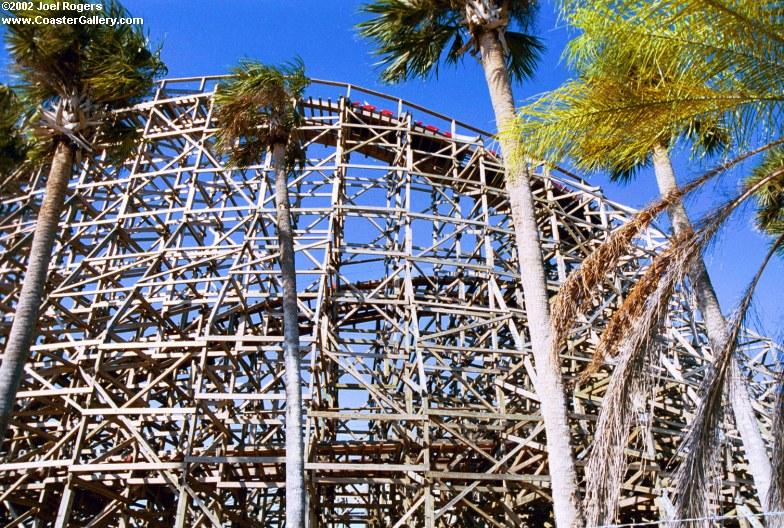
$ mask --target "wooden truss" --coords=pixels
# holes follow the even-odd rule
[[[0,522],[3,526],[168,527],[284,526],[284,405],[281,292],[271,163],[230,171],[213,149],[213,93],[218,77],[163,81],[154,97],[127,113],[145,138],[135,157],[119,168],[97,162],[84,165],[70,184],[37,342],[18,400],[11,431],[0,448]],[[403,101],[343,84],[316,81],[312,89],[322,95],[303,102],[308,167],[289,178],[297,232],[296,246],[307,441],[307,477],[312,527],[547,526],[552,520],[543,426],[531,377],[534,371],[507,201],[502,185],[502,161],[486,145],[489,134]],[[623,521],[657,520],[666,513],[672,459],[693,412],[710,353],[692,296],[684,285],[673,302],[658,345],[658,381],[649,403],[640,402],[620,511]],[[629,220],[630,210],[605,199],[599,190],[561,172],[541,172],[534,183],[551,291],[613,229]],[[603,370],[587,384],[574,383],[612,311],[667,238],[653,228],[640,237],[637,251],[618,270],[608,270],[604,302],[579,322],[563,358],[577,464],[581,472],[609,374]],[[30,181],[5,182],[0,201],[0,345],[7,339],[45,177],[39,173]],[[715,496],[725,514],[759,511],[738,436],[727,417],[723,484]],[[769,437],[776,349],[769,340],[747,333],[744,365],[765,437]]]

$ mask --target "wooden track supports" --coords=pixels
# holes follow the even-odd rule
[[[284,389],[282,382],[280,288],[271,161],[242,170],[228,170],[212,149],[214,77],[165,81],[152,99],[127,112],[145,138],[136,156],[120,168],[91,162],[71,182],[37,343],[19,398],[10,434],[0,448],[0,526],[283,527]],[[312,527],[463,526],[543,526],[551,522],[543,428],[531,376],[534,372],[506,198],[501,186],[502,162],[486,146],[488,134],[400,100],[338,83],[315,82],[314,97],[303,102],[309,164],[290,180],[296,226],[308,479]],[[661,372],[650,405],[641,404],[623,493],[622,516],[625,521],[655,520],[670,479],[666,468],[693,410],[710,351],[686,286],[675,299],[661,339]],[[552,291],[608,232],[627,221],[631,211],[605,199],[598,190],[555,170],[539,175],[535,187]],[[0,345],[7,337],[42,187],[40,174],[0,189]],[[579,323],[563,356],[564,375],[573,382],[614,308],[667,238],[653,228],[640,237],[638,251],[617,270],[608,270],[605,301]],[[744,352],[758,416],[767,434],[777,349],[769,340],[747,333]],[[576,460],[584,460],[608,377],[604,370],[585,385],[569,385]],[[720,495],[724,512],[758,511],[736,433],[727,422],[726,473]]]

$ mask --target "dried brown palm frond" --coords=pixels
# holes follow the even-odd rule
[[[595,349],[592,361],[580,376],[581,382],[597,371],[606,357],[612,356],[629,337],[631,333],[638,331],[637,326],[643,316],[651,313],[651,301],[659,290],[662,278],[671,276],[670,269],[678,253],[688,252],[693,233],[686,233],[671,244],[667,250],[655,258],[641,280],[637,282],[624,300],[619,308],[610,319],[599,343]],[[655,327],[656,321],[651,320],[647,322]]]
[[[656,349],[655,342],[656,331],[666,316],[670,299],[679,283],[686,277],[694,259],[699,253],[698,236],[690,232],[682,235],[664,252],[656,258],[644,277],[619,309],[628,312],[620,318],[629,326],[622,331],[612,331],[621,340],[611,348],[621,350],[604,398],[586,470],[586,491],[583,505],[588,526],[611,525],[617,514],[621,487],[626,467],[626,447],[630,430],[639,414],[638,401],[647,401],[654,383]],[[601,344],[606,349],[610,348],[605,331]]]
[[[584,508],[588,525],[612,524],[617,512],[621,484],[626,467],[625,449],[629,433],[636,411],[632,403],[647,394],[647,389],[653,382],[652,345],[654,333],[666,314],[668,302],[677,285],[687,277],[694,260],[735,210],[757,190],[755,186],[746,189],[707,217],[700,225],[697,231],[682,233],[668,249],[656,257],[644,276],[634,287],[605,330],[598,348],[605,353],[611,354],[620,349],[621,353],[604,397],[586,472],[586,489]],[[693,491],[698,495],[705,492],[700,485],[686,487],[702,489]],[[680,515],[679,517],[696,517],[696,515]],[[775,177],[775,172],[768,177]]]
[[[614,232],[584,260],[580,268],[572,272],[560,288],[554,299],[552,309],[552,355],[557,357],[568,336],[569,332],[573,329],[578,317],[588,311],[601,294],[600,286],[607,275],[607,270],[615,269],[620,259],[627,255],[634,238],[652,224],[654,219],[671,205],[720,174],[741,162],[765,150],[784,142],[784,138],[745,153],[703,174],[684,186],[636,213],[632,220]]]
[[[595,372],[607,357],[612,357],[627,337],[636,327],[636,320],[641,317],[646,309],[646,299],[656,291],[657,283],[665,274],[665,268],[674,264],[690,266],[694,257],[700,254],[735,210],[767,183],[784,173],[783,168],[770,173],[742,190],[738,195],[723,204],[707,215],[700,223],[697,232],[685,233],[660,255],[655,258],[643,277],[633,287],[620,307],[611,317],[599,343],[594,351],[592,363],[585,369],[580,379],[584,379]],[[684,187],[678,194],[683,192],[689,187]]]
[[[634,238],[644,231],[659,214],[667,208],[663,201],[659,201],[636,213],[633,219],[614,232],[584,260],[580,268],[571,273],[561,286],[552,306],[552,354],[557,356],[569,333],[574,326],[578,316],[586,312],[599,294],[599,285],[604,281],[608,269],[614,269],[621,258],[628,254],[629,248]]]
[[[646,401],[654,383],[653,360],[655,356],[654,331],[667,312],[669,299],[675,287],[683,278],[676,273],[670,273],[657,283],[656,289],[646,304],[648,308],[636,322],[635,329],[621,346],[621,353],[602,401],[602,407],[586,469],[586,490],[583,505],[587,526],[598,526],[611,524],[617,515],[621,486],[626,467],[626,446],[630,429],[639,415],[640,410],[632,402]]]
[[[721,434],[720,429],[724,417],[722,396],[729,390],[732,358],[738,345],[738,339],[756,287],[763,271],[771,258],[784,241],[784,234],[775,242],[766,256],[746,291],[731,319],[726,340],[714,358],[713,367],[709,372],[704,384],[704,395],[698,407],[688,433],[678,451],[684,454],[675,476],[676,492],[676,515],[677,519],[692,518],[708,518],[711,513],[711,491],[720,460]],[[710,520],[690,521],[706,527],[713,526]],[[675,528],[685,528],[686,522],[679,521]]]

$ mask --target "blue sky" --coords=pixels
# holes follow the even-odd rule
[[[134,16],[143,17],[153,42],[163,42],[163,55],[171,77],[199,76],[225,73],[228,67],[245,55],[272,63],[287,61],[298,55],[304,60],[309,77],[350,83],[391,94],[484,129],[494,130],[494,122],[488,94],[481,68],[470,55],[458,68],[443,68],[437,79],[410,82],[404,85],[386,86],[377,81],[370,45],[357,37],[352,27],[363,18],[356,12],[361,1],[353,0],[124,0],[124,4]],[[730,311],[766,250],[765,241],[753,230],[750,218],[737,218],[706,259],[725,313]],[[559,58],[570,34],[559,22],[553,1],[543,0],[539,16],[538,31],[548,48],[535,79],[515,87],[515,99],[521,101],[559,86],[569,75]],[[763,329],[769,335],[778,335],[783,306],[780,297],[784,284],[784,267],[780,260],[770,265],[758,293],[758,310]],[[644,173],[630,186],[611,185],[604,177],[593,175],[587,178],[592,183],[602,186],[610,199],[638,208],[658,195],[652,173]],[[724,179],[723,186],[703,193],[692,207],[703,211],[714,198],[730,192],[738,182],[738,173]],[[682,180],[700,172],[700,166],[690,165],[684,156],[676,156],[676,171]],[[0,58],[4,73],[8,70],[8,57],[3,49]]]

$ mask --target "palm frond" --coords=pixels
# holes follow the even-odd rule
[[[676,474],[675,506],[677,519],[696,518],[707,518],[711,513],[711,499],[709,491],[718,465],[721,444],[720,429],[723,422],[723,411],[722,398],[730,384],[729,378],[732,374],[730,368],[744,321],[760,278],[770,259],[784,242],[783,233],[772,246],[746,290],[745,294],[733,314],[725,340],[720,350],[715,351],[713,365],[704,383],[704,393],[691,424],[689,431],[678,451],[684,453]],[[676,527],[694,526],[680,520]],[[707,528],[713,524],[709,519],[700,523]]]
[[[523,139],[521,148],[526,155],[556,163],[569,159],[579,168],[586,171],[609,169],[617,173],[628,171],[645,159],[655,144],[674,144],[678,137],[689,135],[700,142],[701,151],[714,151],[727,139],[726,128],[718,124],[737,121],[736,114],[747,110],[757,112],[763,107],[772,109],[776,106],[767,100],[769,94],[740,93],[697,84],[680,86],[677,93],[672,93],[668,87],[642,86],[619,77],[593,77],[571,81],[521,109],[513,127],[501,133]],[[722,136],[716,136],[718,130],[722,130]],[[698,130],[696,123],[703,123]]]
[[[613,356],[621,343],[628,338],[638,319],[645,315],[647,299],[656,291],[659,278],[665,275],[665,270],[679,263],[686,266],[706,248],[734,212],[764,185],[784,173],[784,168],[771,173],[751,187],[744,189],[734,197],[712,211],[698,224],[698,228],[695,232],[688,234],[690,238],[687,248],[675,259],[670,253],[674,251],[680,251],[679,237],[675,244],[653,259],[650,267],[627,295],[621,306],[610,319],[594,352],[594,366],[606,358]]]
[[[681,234],[662,254],[658,255],[613,316],[603,334],[595,353],[597,358],[609,355],[620,349],[621,353],[604,398],[588,464],[584,507],[589,525],[603,525],[612,523],[617,512],[620,488],[625,467],[625,447],[633,417],[629,402],[644,395],[644,389],[650,385],[651,353],[654,332],[666,314],[669,300],[677,285],[687,277],[693,263],[734,211],[754,193],[764,180],[754,188],[745,190],[706,217],[700,224],[698,230]],[[708,471],[696,465],[710,460],[715,453],[710,435],[714,433],[722,420],[708,413],[716,409],[717,402],[715,393],[711,391],[704,401],[684,446],[691,450],[683,465],[691,480],[679,481],[678,508],[679,518],[704,517],[707,500]],[[711,378],[710,387],[715,391],[715,384],[723,384],[727,366],[717,360],[715,366],[717,379]],[[742,317],[729,335],[736,342],[742,323]],[[763,266],[751,285],[755,287]],[[747,303],[742,311],[745,315]]]
[[[759,229],[771,235],[775,235],[784,232],[784,175],[770,181],[761,187],[755,195],[755,199],[757,203],[756,224]],[[775,149],[768,150],[764,155],[758,166],[754,168],[751,174],[746,180],[745,185],[750,186],[756,185],[770,173],[784,168],[784,148],[780,147]]]
[[[441,60],[448,65],[456,65],[469,49],[475,55],[478,51],[476,36],[484,28],[475,25],[475,21],[468,21],[466,15],[470,2],[449,0],[374,0],[360,7],[360,13],[372,16],[356,26],[361,37],[368,39],[375,43],[374,55],[379,58],[380,77],[383,82],[392,84],[416,78],[438,77]],[[502,12],[505,18],[493,27],[504,43],[508,70],[513,81],[520,81],[531,78],[544,49],[542,41],[529,33],[533,32],[537,2],[513,1],[509,2],[489,2]]]
[[[376,43],[375,55],[380,58],[377,65],[382,68],[380,76],[385,83],[396,83],[419,77],[424,78],[438,75],[439,62],[447,49],[446,63],[456,63],[462,46],[463,38],[460,33],[464,31],[461,23],[462,13],[452,8],[451,2],[439,0],[376,0],[360,7],[360,13],[372,15],[374,17],[357,25],[361,37],[370,39]]]
[[[646,308],[635,312],[638,317],[625,319],[631,324],[619,345],[621,352],[604,396],[586,469],[586,490],[583,505],[587,526],[599,526],[612,524],[617,514],[621,487],[626,467],[626,448],[630,430],[641,410],[630,403],[647,401],[653,384],[654,362],[656,356],[655,331],[666,315],[671,295],[688,270],[688,263],[692,257],[690,236],[685,236],[673,244],[650,268],[644,279],[653,289],[646,289],[646,298],[636,298],[636,304]]]
[[[626,184],[630,183],[637,178],[638,175],[652,166],[652,158],[650,154],[646,155],[628,160],[619,160],[619,163],[612,163],[612,159],[608,166],[609,177],[611,181]]]
[[[25,159],[29,146],[23,135],[21,128],[23,117],[23,105],[13,90],[8,85],[0,84],[0,174],[6,175],[21,165]]]
[[[762,130],[766,139],[781,134],[781,104],[784,94],[784,10],[775,2],[762,3],[745,0],[666,0],[654,2],[633,2],[629,0],[614,2],[598,0],[587,9],[574,2],[565,2],[564,9],[567,20],[584,33],[569,45],[567,58],[573,66],[587,75],[628,75],[630,63],[636,70],[654,74],[672,87],[672,97],[678,96],[681,87],[701,85],[724,94],[737,94],[738,106],[734,109],[729,102],[704,115],[722,119],[738,143],[746,144]],[[756,104],[745,104],[750,99],[756,99]]]
[[[647,394],[645,389],[651,385],[653,339],[655,331],[666,315],[670,298],[677,285],[687,277],[695,258],[699,257],[703,249],[729,217],[753,193],[743,192],[708,217],[698,231],[683,233],[660,255],[655,258],[642,278],[635,286],[611,319],[602,336],[596,352],[597,358],[612,355],[617,349],[621,351],[603,402],[587,468],[586,491],[584,506],[589,526],[611,524],[616,516],[621,483],[626,467],[625,449],[634,414],[629,403],[642,398]],[[710,434],[714,434],[722,419],[708,413],[716,410],[716,395],[712,392],[702,405],[685,445],[692,450],[683,467],[690,480],[679,481],[678,504],[679,518],[694,518],[703,516],[708,497],[706,489],[708,484],[706,467],[696,467],[700,462],[711,461],[715,451],[711,451]],[[715,368],[720,379],[711,381],[710,387],[715,391],[714,383],[723,384],[727,366],[717,361]],[[742,326],[733,327],[735,342]],[[680,478],[686,478],[686,474],[679,473]]]
[[[587,369],[583,376],[593,372],[607,357],[613,357],[622,344],[627,341],[636,333],[644,331],[652,332],[657,321],[651,318],[651,304],[657,299],[656,294],[660,291],[662,281],[666,278],[665,284],[672,280],[680,281],[688,270],[694,257],[699,254],[707,241],[707,237],[695,237],[693,233],[686,233],[673,241],[668,249],[654,258],[643,276],[627,294],[620,306],[611,317],[594,351],[593,362]],[[641,321],[647,321],[647,325],[641,325]]]
[[[590,310],[596,300],[601,294],[599,286],[604,282],[608,269],[614,269],[621,258],[627,255],[633,239],[649,226],[654,219],[667,208],[666,201],[659,201],[635,214],[634,218],[612,233],[609,238],[588,255],[579,268],[570,274],[559,289],[552,304],[552,355],[557,358],[561,348],[566,341],[568,335],[580,316]]]
[[[722,173],[753,156],[784,143],[784,138],[759,147],[722,164],[692,180],[682,187],[636,213],[632,220],[610,234],[607,240],[600,245],[586,257],[581,266],[567,277],[552,302],[552,354],[557,357],[569,333],[581,315],[589,311],[601,294],[600,286],[605,279],[607,270],[615,269],[620,259],[627,255],[631,244],[635,237],[650,225],[653,220],[674,203]],[[583,374],[584,378],[594,373],[601,363],[603,356],[595,355],[592,363]]]
[[[502,6],[506,6],[506,16],[514,26],[523,32],[529,33],[534,31],[538,14],[538,10],[540,6],[539,2],[528,0],[513,0],[502,2]]]
[[[539,61],[545,50],[545,46],[542,40],[537,37],[519,32],[505,31],[504,36],[508,48],[507,63],[507,68],[513,81],[521,82],[524,80],[533,78]]]
[[[696,120],[687,124],[684,133],[685,137],[691,142],[693,153],[699,157],[707,156],[708,157],[719,156],[728,154],[732,145],[732,137],[726,126],[720,122],[708,122]]]
[[[75,24],[71,25],[53,25],[19,24],[9,25],[6,40],[11,55],[15,62],[14,69],[20,79],[22,92],[31,104],[40,105],[57,98],[89,93],[92,100],[114,108],[126,106],[148,94],[154,80],[167,72],[160,58],[160,48],[152,48],[141,26],[128,24],[113,26],[97,24]],[[64,9],[61,1],[59,11],[34,9],[12,12],[15,17],[34,18],[38,16],[71,16],[73,11]],[[126,9],[116,0],[104,2],[104,12],[107,17],[130,17]],[[67,0],[70,4],[86,2],[80,0]],[[54,4],[58,2],[48,0],[42,3]]]
[[[134,125],[116,115],[110,115],[106,120],[100,130],[100,134],[96,139],[96,145],[105,150],[106,156],[104,163],[114,166],[118,166],[132,155],[142,141],[142,136]]]
[[[630,177],[646,160],[653,144],[677,144],[679,138],[687,139],[698,157],[727,153],[732,139],[733,147],[740,151],[760,136],[765,142],[782,136],[784,89],[784,48],[781,44],[783,9],[768,2],[764,9],[753,2],[710,0],[707,19],[692,0],[672,0],[647,3],[599,0],[586,7],[581,2],[563,1],[564,17],[580,34],[571,41],[564,56],[579,78],[521,108],[515,127],[508,133],[525,139],[522,147],[527,155],[559,164],[568,158],[584,171],[607,170],[616,177]],[[767,37],[744,35],[753,28]]]
[[[18,88],[26,108],[37,111],[36,118],[27,119],[39,143],[31,152],[42,153],[53,137],[65,139],[84,151],[118,148],[117,152],[109,152],[114,158],[134,148],[129,141],[137,137],[129,123],[119,123],[112,111],[130,106],[149,94],[156,79],[167,72],[160,58],[160,48],[151,47],[148,38],[140,25],[125,24],[121,25],[85,24],[9,24],[5,39],[13,62],[13,70],[19,81]],[[22,18],[73,16],[73,11],[65,8],[65,4],[85,4],[85,0],[67,0],[60,2],[45,0],[51,9],[35,8],[11,11],[10,15]],[[112,18],[129,18],[129,14],[117,0],[103,2],[103,15]],[[127,132],[122,139],[117,134],[121,128]],[[108,139],[108,143],[102,143],[100,138]]]
[[[290,62],[277,66],[266,65],[255,60],[245,58],[232,70],[230,80],[217,86],[214,100],[219,127],[215,137],[215,147],[220,152],[228,154],[229,165],[243,167],[259,163],[266,150],[277,144],[287,145],[287,164],[290,169],[304,162],[302,150],[299,146],[298,128],[303,121],[297,107],[310,81],[306,76],[303,62],[298,58]]]

